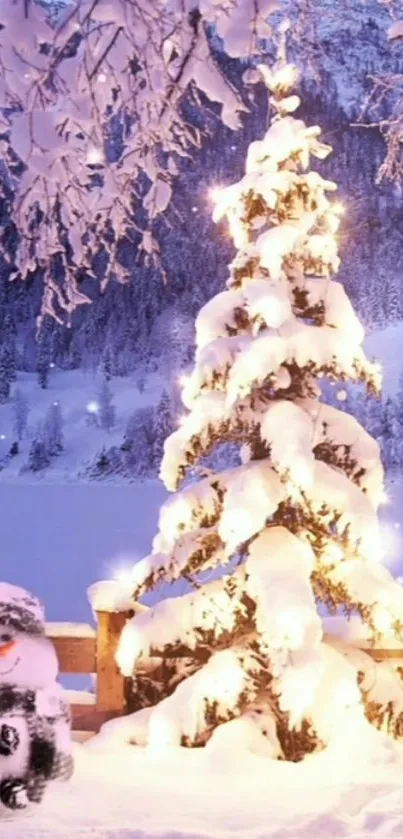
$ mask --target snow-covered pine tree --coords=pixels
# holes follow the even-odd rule
[[[12,382],[16,380],[17,355],[16,344],[16,327],[13,317],[9,314],[7,314],[4,320],[1,332],[2,332],[2,339],[5,362],[8,372],[9,381]]]
[[[99,407],[98,415],[99,427],[109,432],[110,432],[115,423],[116,417],[116,412],[112,400],[113,398],[108,378],[103,377],[101,382],[98,399]]]
[[[371,393],[380,390],[380,369],[367,361],[362,349],[363,331],[341,284],[331,279],[339,264],[336,235],[341,207],[326,196],[337,187],[308,168],[311,156],[324,159],[331,149],[320,141],[320,130],[292,116],[300,99],[291,93],[298,71],[280,59],[273,71],[261,68],[276,116],[263,140],[250,144],[243,180],[216,193],[216,221],[226,216],[238,252],[231,265],[227,289],[213,298],[198,314],[196,363],[182,394],[188,412],[167,442],[160,474],[169,490],[176,490],[186,477],[194,477],[162,506],[152,553],[133,568],[134,599],[162,584],[184,578],[196,588],[180,598],[168,599],[126,622],[116,658],[124,675],[135,674],[136,663],[151,655],[193,655],[200,668],[150,711],[134,715],[121,730],[133,743],[137,736],[159,746],[167,744],[234,746],[239,740],[261,754],[298,760],[308,753],[360,733],[380,738],[368,722],[383,722],[396,735],[403,729],[403,689],[399,677],[387,663],[378,665],[366,655],[324,639],[319,607],[359,614],[370,635],[402,633],[403,591],[380,562],[382,553],[376,511],[383,498],[383,474],[378,445],[352,416],[321,401],[320,379],[364,383]],[[239,443],[243,465],[198,479],[192,469],[197,460],[224,440]],[[222,569],[221,579],[206,583],[206,571]]]
[[[38,383],[42,389],[46,389],[48,385],[50,368],[52,356],[53,339],[54,331],[54,324],[50,316],[47,316],[44,320],[39,334],[37,356],[37,365]]]
[[[45,418],[43,436],[44,441],[49,453],[49,455],[53,457],[59,455],[63,450],[63,422],[60,405],[60,404],[57,400],[50,405]]]
[[[30,447],[26,469],[33,472],[37,472],[41,471],[49,466],[51,461],[51,456],[45,441],[43,438],[43,428],[39,427],[35,436],[33,439]]]
[[[154,439],[155,411],[152,406],[146,406],[139,409],[130,416],[126,428],[123,442],[121,446],[123,468],[124,474],[130,477],[146,478],[152,476],[155,465],[154,458]]]
[[[18,388],[17,388],[14,395],[13,406],[13,429],[18,441],[21,441],[26,430],[29,411],[28,401],[24,393]]]
[[[9,356],[6,344],[3,344],[0,348],[0,403],[4,403],[9,399],[11,387],[11,382],[9,366]]]
[[[154,415],[153,432],[154,432],[153,449],[153,458],[156,469],[159,470],[163,455],[165,441],[174,429],[175,423],[172,406],[172,400],[168,392],[164,389],[162,393]]]

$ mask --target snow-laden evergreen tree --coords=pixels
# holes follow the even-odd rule
[[[375,395],[380,389],[380,368],[367,360],[361,346],[365,334],[341,284],[331,279],[339,265],[337,235],[341,206],[330,197],[337,187],[309,168],[311,156],[323,160],[332,150],[320,140],[320,129],[292,116],[300,101],[291,91],[299,74],[280,58],[273,71],[262,68],[275,116],[263,140],[250,144],[245,175],[239,183],[217,191],[215,219],[227,218],[237,254],[231,264],[226,290],[216,295],[199,313],[196,324],[196,362],[182,393],[187,412],[167,442],[160,474],[168,490],[180,490],[163,505],[152,553],[133,568],[134,599],[162,584],[185,578],[195,589],[180,598],[168,599],[127,621],[120,640],[117,659],[123,674],[135,676],[137,662],[152,655],[193,655],[200,668],[145,715],[143,711],[126,720],[123,735],[134,743],[137,737],[159,746],[168,744],[233,746],[240,739],[253,750],[275,758],[301,759],[307,754],[360,732],[368,738],[382,736],[369,726],[368,719],[398,735],[403,728],[403,687],[397,670],[323,636],[322,609],[359,614],[370,639],[385,634],[401,636],[403,625],[403,592],[382,564],[382,550],[377,517],[377,506],[384,500],[383,473],[377,442],[347,413],[322,401],[321,382],[334,381],[341,400],[347,382],[362,383]],[[242,465],[196,478],[195,463],[223,442],[238,443]],[[222,573],[216,582],[205,582],[209,570]]]
[[[29,412],[29,408],[27,399],[24,393],[18,388],[14,392],[13,409],[13,429],[18,441],[22,441],[26,430]]]
[[[109,432],[110,432],[115,423],[116,415],[115,407],[113,404],[113,398],[108,378],[102,377],[98,398],[99,409],[97,414],[99,427]]]
[[[13,317],[9,314],[7,314],[4,320],[1,331],[3,347],[4,362],[8,372],[9,381],[12,382],[16,380],[17,357],[16,344],[16,329]]]
[[[48,385],[50,368],[52,358],[53,338],[53,322],[48,315],[44,320],[39,334],[37,356],[37,365],[38,383],[42,389],[46,389]]]
[[[100,370],[103,376],[106,381],[110,381],[112,377],[113,373],[113,363],[114,355],[111,343],[111,338],[109,335],[102,353],[100,365]]]
[[[8,353],[5,343],[0,348],[0,403],[5,403],[9,399],[11,387],[11,382],[8,364]]]
[[[165,441],[172,432],[175,425],[175,420],[171,398],[167,390],[164,389],[155,411],[153,427],[154,434],[153,447],[153,460],[156,467],[159,470],[163,455]]]
[[[57,400],[50,405],[45,418],[43,433],[43,439],[46,446],[51,457],[59,455],[63,449],[63,422],[60,405],[60,404]]]
[[[41,471],[49,466],[51,461],[51,456],[43,436],[43,429],[42,426],[37,430],[37,433],[33,439],[30,447],[27,464],[26,468],[30,471],[35,472]]]
[[[154,436],[155,412],[152,406],[145,406],[132,414],[128,421],[123,442],[121,447],[122,457],[122,466],[123,474],[129,477],[145,478],[151,476],[155,467],[154,456]]]

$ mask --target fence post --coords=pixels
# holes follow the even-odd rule
[[[119,671],[115,660],[115,656],[121,632],[131,612],[113,612],[97,611],[97,639],[96,646],[97,668],[96,703],[97,714],[104,720],[123,714],[126,706],[126,681]]]

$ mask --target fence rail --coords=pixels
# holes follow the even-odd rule
[[[97,732],[105,721],[125,714],[128,681],[120,673],[114,660],[121,632],[128,617],[132,616],[134,612],[96,612],[97,622],[96,629],[88,624],[47,623],[46,633],[55,646],[61,674],[93,674],[95,678],[95,693],[80,691],[69,691],[72,714],[73,732],[90,733]],[[371,656],[375,661],[392,660],[403,662],[403,645],[389,648],[377,648],[361,640],[355,647]],[[331,643],[338,643],[337,636],[326,634],[324,640]]]
[[[59,673],[64,674],[91,674],[95,676],[95,692],[75,691],[67,691],[71,704],[73,731],[97,732],[104,721],[124,714],[126,707],[126,681],[119,671],[115,661],[115,655],[121,631],[128,617],[127,613],[96,612],[97,624],[96,629],[87,624],[52,623],[47,625],[46,634],[54,644],[59,664]]]

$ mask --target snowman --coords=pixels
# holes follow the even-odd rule
[[[70,778],[73,769],[69,706],[64,699],[62,687],[57,684],[58,666],[56,654],[52,642],[46,638],[43,608],[37,599],[21,588],[10,584],[0,583],[0,819],[7,811],[24,809],[31,803],[40,804],[49,781]]]

